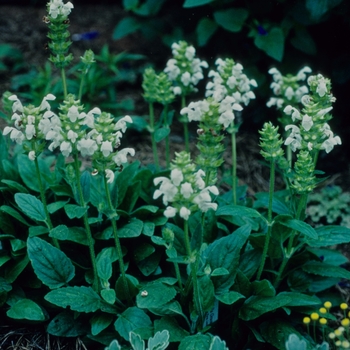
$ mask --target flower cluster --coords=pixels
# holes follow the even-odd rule
[[[71,2],[67,2],[65,5],[62,0],[51,0],[48,4],[48,11],[50,16],[54,19],[58,18],[59,16],[63,17],[67,17],[70,13],[73,7],[74,7],[72,3]]]
[[[251,87],[257,87],[257,82],[253,79],[249,79],[246,74],[243,73],[243,67],[240,63],[236,63],[231,59],[222,60],[220,57],[215,63],[217,66],[217,71],[211,70],[208,75],[214,80],[206,85],[206,97],[212,96],[215,100],[220,102],[228,96],[232,96],[237,103],[242,103],[246,106],[248,105],[251,99],[255,99],[255,95],[253,91],[251,91]]]
[[[284,109],[284,113],[291,116],[293,122],[299,122],[299,126],[292,124],[286,126],[285,129],[290,132],[285,142],[285,144],[290,146],[293,151],[300,149],[306,149],[310,151],[315,151],[324,150],[328,153],[337,145],[341,144],[340,136],[335,136],[327,122],[333,117],[329,113],[333,107],[331,106],[335,99],[331,93],[331,84],[329,79],[325,78],[320,74],[308,77],[308,84],[310,88],[310,95],[304,95],[300,101],[304,106],[302,112],[291,105],[287,105]]]
[[[173,58],[169,59],[164,70],[164,71],[168,76],[169,80],[174,83],[173,92],[176,95],[187,95],[193,91],[197,91],[196,86],[200,80],[204,79],[202,68],[208,68],[208,63],[205,61],[195,57],[196,52],[195,48],[184,41],[180,41],[180,42],[172,44],[172,50]]]
[[[301,85],[301,82],[304,82],[308,76],[305,74],[311,73],[311,69],[305,65],[296,75],[288,74],[284,77],[276,68],[272,68],[267,72],[272,75],[273,81],[270,86],[273,92],[276,97],[271,97],[267,103],[267,107],[276,106],[277,109],[280,109],[287,104],[293,105],[295,108],[300,102],[302,97],[310,91],[306,85]]]
[[[269,123],[265,123],[262,129],[259,133],[261,134],[260,141],[260,147],[262,148],[261,153],[263,157],[267,160],[271,160],[275,161],[282,157],[284,153],[281,146],[283,142],[279,133],[278,132],[278,127],[274,127],[270,121]]]
[[[171,168],[170,178],[166,177],[158,177],[154,179],[154,185],[156,186],[161,185],[154,193],[153,198],[156,199],[163,195],[163,203],[167,206],[164,212],[164,215],[169,218],[174,217],[178,214],[185,220],[189,219],[190,215],[198,209],[203,212],[206,212],[210,209],[217,210],[217,204],[212,202],[211,194],[218,196],[219,192],[216,186],[207,186],[206,188],[203,178],[205,174],[203,170],[195,171],[195,166],[190,159],[190,155],[186,152],[176,153],[176,158]],[[167,205],[172,202],[172,205]]]
[[[18,144],[25,142],[30,144],[25,148],[29,151],[28,155],[31,160],[34,160],[36,156],[41,150],[38,143],[46,138],[46,135],[50,128],[49,124],[54,125],[59,123],[59,118],[51,111],[51,107],[49,101],[55,100],[55,96],[51,94],[47,94],[43,99],[40,106],[36,107],[32,105],[24,106],[23,105],[16,95],[9,96],[8,99],[13,102],[12,107],[13,114],[11,118],[14,122],[14,127],[8,126],[4,127],[3,135],[9,134],[12,141],[14,141]]]

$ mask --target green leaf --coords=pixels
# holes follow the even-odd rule
[[[22,211],[29,217],[34,220],[40,221],[44,221],[46,220],[46,216],[44,208],[43,203],[34,196],[29,194],[23,193],[16,193],[14,197],[17,204]]]
[[[88,329],[84,326],[80,320],[75,317],[71,312],[64,311],[55,316],[48,325],[46,330],[49,334],[60,337],[78,337],[84,335],[88,333]]]
[[[145,350],[145,343],[142,339],[140,335],[133,332],[130,332],[129,337],[130,344],[132,345],[132,349],[137,350]]]
[[[245,298],[243,295],[237,292],[233,291],[229,291],[223,294],[215,295],[216,299],[223,303],[228,305],[232,305],[234,303],[238,300]]]
[[[217,336],[214,336],[211,342],[209,350],[229,350],[227,346],[226,348],[226,342],[222,340]]]
[[[204,17],[198,23],[196,29],[197,38],[198,46],[205,46],[207,43],[217,30],[218,26],[214,21],[208,18]]]
[[[157,308],[162,306],[172,300],[176,296],[176,291],[174,287],[161,283],[155,283],[153,284],[149,284],[144,286],[139,293],[136,298],[136,302],[138,307],[142,309]]]
[[[266,313],[270,312],[287,305],[292,302],[291,297],[283,295],[281,296],[278,295],[273,297],[256,296],[252,296],[245,301],[239,312],[239,317],[243,320],[248,321],[253,320]]]
[[[209,335],[199,334],[195,334],[197,335],[188,336],[181,340],[178,350],[209,350],[211,341],[211,339]]]
[[[109,248],[104,248],[98,255],[96,258],[97,272],[98,275],[102,280],[107,281],[111,278],[112,274],[112,263],[118,260],[118,256],[115,248],[113,247],[107,247]]]
[[[214,292],[214,286],[209,276],[206,275],[198,277],[198,285],[199,301],[204,312],[208,312],[209,311],[213,308],[215,299]]]
[[[45,241],[37,237],[28,238],[27,243],[28,251],[28,255],[33,267],[35,273],[41,281],[51,289],[58,288],[68,283],[74,277],[75,269],[69,258],[61,251]]]
[[[185,0],[184,4],[183,5],[184,8],[188,8],[192,7],[201,6],[212,2],[215,0]]]
[[[123,19],[119,21],[113,32],[112,37],[113,40],[118,40],[130,34],[135,32],[141,27],[141,23],[137,18],[131,17],[124,17]]]
[[[125,340],[129,340],[129,333],[139,328],[144,327],[151,327],[152,325],[151,319],[149,317],[144,311],[136,307],[130,307],[120,315],[114,324],[115,328],[118,332]]]
[[[282,225],[290,228],[296,230],[296,231],[301,233],[304,235],[316,240],[318,236],[315,230],[308,224],[302,221],[294,219],[289,215],[278,215],[274,220],[274,222],[277,222]]]
[[[243,25],[245,21],[248,17],[249,13],[246,9],[242,8],[232,8],[224,10],[216,11],[215,11],[213,15],[215,20],[218,25],[231,32],[239,32],[242,28]]]
[[[142,233],[147,236],[152,237],[154,233],[155,228],[155,224],[152,222],[144,222],[143,224],[143,228]]]
[[[306,0],[306,7],[307,9],[310,13],[312,19],[317,20],[318,20],[331,9],[336,6],[342,2],[342,0],[320,0],[316,1],[312,0]]]
[[[26,255],[21,259],[17,260],[13,260],[7,263],[6,265],[4,277],[9,283],[13,283],[17,278],[23,271],[25,269],[29,262],[28,256]]]
[[[141,235],[143,227],[143,222],[140,220],[136,218],[132,218],[129,223],[125,225],[121,228],[118,231],[118,236],[121,238],[128,238],[137,237]]]
[[[343,268],[318,261],[310,261],[301,266],[303,270],[303,271],[317,275],[335,278],[339,278],[350,279],[350,272]]]
[[[317,50],[315,42],[312,37],[309,33],[306,28],[295,28],[295,36],[291,38],[290,43],[297,49],[307,54],[314,55],[317,53]]]
[[[22,299],[18,301],[13,305],[11,307],[6,313],[8,317],[15,319],[25,320],[38,321],[45,321],[46,319],[45,315],[41,307],[33,301],[29,299]]]
[[[148,343],[148,349],[151,350],[164,350],[169,344],[169,332],[168,330],[164,330],[160,332],[158,331],[153,337],[149,338]]]
[[[304,239],[309,246],[316,247],[321,247],[335,245],[345,243],[350,243],[350,228],[345,227],[341,226],[331,225],[324,226],[320,226],[315,229],[319,239],[311,239],[308,237],[304,237]]]
[[[149,308],[149,311],[159,316],[172,315],[170,316],[180,315],[186,319],[186,317],[183,312],[181,306],[178,301],[174,300],[170,301],[170,302],[159,307]]]
[[[64,209],[67,215],[70,219],[76,218],[80,218],[84,216],[88,209],[88,207],[82,207],[78,205],[72,204],[66,204],[64,207]]]
[[[163,127],[159,128],[155,131],[154,136],[156,143],[160,142],[168,136],[170,132],[170,128],[168,127]]]
[[[140,195],[141,189],[141,181],[137,181],[128,187],[123,201],[119,206],[118,208],[125,211],[129,213],[133,210],[136,203]]]
[[[323,248],[308,248],[307,250],[309,251],[322,260],[324,263],[336,266],[339,266],[348,263],[349,261],[346,256],[345,256],[340,252],[338,250]]]
[[[264,192],[260,192],[255,194],[256,199],[254,203],[254,207],[255,209],[262,208],[267,208],[269,204],[269,193]],[[284,203],[279,199],[275,197],[273,198],[272,207],[272,211],[277,214],[287,214],[287,216],[290,212],[290,210],[286,204]]]
[[[101,291],[101,295],[104,300],[109,304],[113,305],[115,303],[116,299],[116,293],[114,289],[104,289]]]
[[[57,211],[65,206],[68,202],[69,201],[56,201],[58,202],[51,203],[48,205],[47,206],[48,212],[51,214],[55,213]]]
[[[28,193],[28,189],[22,185],[17,182],[16,181],[3,179],[1,182],[7,184],[9,188],[17,190],[19,192],[24,193]]]
[[[49,236],[60,240],[66,240],[78,243],[83,245],[88,246],[89,244],[85,229],[81,227],[72,227],[68,228],[67,226],[63,225],[59,225],[51,230]]]
[[[280,295],[278,296],[287,296],[291,298],[291,302],[289,302],[287,306],[289,307],[308,306],[316,306],[322,304],[321,300],[315,296],[309,296],[309,295],[296,292],[282,292],[278,294]]]
[[[154,323],[154,330],[159,332],[160,331],[167,330],[169,333],[169,341],[172,342],[179,342],[185,337],[189,335],[188,331],[187,331],[180,327],[175,317],[166,316],[164,317],[163,317],[159,320],[155,320]]]
[[[257,218],[262,216],[261,215],[260,213],[254,209],[238,205],[228,205],[220,207],[219,207],[216,212],[216,216],[230,216],[249,217],[253,217]]]
[[[109,345],[108,347],[105,347],[105,350],[122,350],[122,348],[117,340],[114,339]]]
[[[123,0],[123,5],[124,9],[128,11],[131,10],[135,9],[139,4],[139,0]]]
[[[139,290],[139,284],[138,280],[134,277],[130,275],[126,274],[126,279],[128,286],[128,291],[126,290],[122,276],[119,277],[116,283],[115,288],[117,297],[121,300],[127,300],[136,296]]]
[[[269,297],[273,297],[276,295],[276,291],[269,280],[263,280],[259,281],[256,281],[252,282],[251,287],[252,285],[254,295],[264,296]]]
[[[256,34],[254,42],[257,47],[265,52],[269,56],[280,62],[281,62],[283,57],[284,51],[284,40],[285,40],[282,28],[275,27],[270,29],[268,33],[265,35]]]
[[[218,276],[227,275],[229,274],[229,271],[227,269],[223,268],[217,268],[215,269],[214,270],[210,275],[214,277],[214,276]]]
[[[81,286],[75,286],[73,287],[64,287],[51,291],[45,295],[44,299],[55,305],[65,308],[68,306],[74,311],[90,313],[88,312],[94,312],[100,309],[101,307],[102,300],[99,296],[91,287]]]
[[[235,278],[239,261],[240,251],[242,247],[245,243],[251,231],[250,225],[244,225],[235,231],[230,235],[219,239],[208,246],[204,253],[206,257],[206,263],[214,270],[217,268],[224,268],[229,271],[229,275],[213,277],[213,281],[215,288],[217,294],[221,294],[227,291],[230,286],[234,283]]]
[[[239,268],[242,272],[248,279],[252,278],[256,271],[258,270],[259,264],[261,260],[262,252],[256,249],[249,249],[251,250],[245,251],[242,255],[241,253],[240,259]]]
[[[91,179],[91,175],[89,171],[85,170],[82,174],[80,180],[82,191],[85,204],[86,203],[88,203],[90,199],[90,195]]]
[[[113,320],[113,316],[109,314],[96,314],[90,319],[91,329],[91,334],[94,336],[100,333],[105,329],[111,324]]]

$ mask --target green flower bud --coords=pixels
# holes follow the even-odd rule
[[[146,101],[150,103],[155,102],[156,102],[157,90],[157,76],[153,68],[147,68],[144,73],[143,76],[143,80],[142,87],[144,91],[143,97],[144,97]]]
[[[262,148],[261,153],[263,157],[267,160],[276,161],[283,156],[284,152],[281,146],[283,142],[279,133],[278,132],[278,127],[274,127],[272,123],[270,122],[264,124],[263,129],[259,133],[261,134],[260,141],[260,147]]]
[[[167,242],[165,243],[172,243],[174,240],[174,233],[171,229],[167,228],[164,228],[162,231],[162,235],[163,239]]]
[[[291,187],[299,194],[303,194],[307,193],[312,192],[316,185],[316,178],[314,172],[315,169],[312,157],[308,151],[301,150],[297,156],[297,160],[294,166],[294,175],[292,179]]]

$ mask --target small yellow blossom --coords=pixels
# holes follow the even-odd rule
[[[319,322],[321,323],[319,324],[326,325],[327,324],[327,320],[324,318],[320,318]]]
[[[320,313],[322,314],[326,314],[327,313],[327,309],[325,307],[321,307],[319,310]]]
[[[332,307],[332,303],[330,301],[326,301],[324,304],[324,307],[328,309],[330,309]]]
[[[343,340],[341,344],[342,346],[342,347],[347,349],[348,347],[349,349],[350,345],[349,341],[345,340],[344,341]]]
[[[314,312],[310,314],[310,316],[313,321],[315,321],[319,319],[319,317],[318,313]]]
[[[311,321],[309,317],[304,317],[303,320],[304,325],[305,324],[309,324]]]
[[[341,346],[341,341],[339,340],[335,342],[335,344],[337,347]]]
[[[345,318],[341,320],[341,325],[345,327],[349,326],[350,322],[350,320],[347,318]]]
[[[337,337],[338,335],[338,337],[342,335],[343,331],[339,328],[335,330],[334,333]]]
[[[331,339],[334,339],[336,336],[334,332],[330,332],[332,333],[329,333],[328,337]]]
[[[340,307],[342,310],[346,310],[348,308],[348,304],[346,303],[342,303],[341,302]]]

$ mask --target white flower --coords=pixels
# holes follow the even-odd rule
[[[182,194],[184,198],[188,199],[193,193],[193,189],[191,184],[187,182],[186,182],[182,184],[181,187],[180,193]]]
[[[305,114],[302,119],[302,125],[305,130],[305,131],[309,131],[311,128],[313,124],[313,122],[312,117],[311,117],[306,114]]]
[[[184,220],[188,220],[191,213],[191,212],[188,208],[184,207],[181,207],[179,214],[181,218],[182,217]]]
[[[36,134],[35,127],[33,124],[27,124],[25,129],[26,137],[29,140],[31,140],[35,135]]]
[[[68,16],[70,13],[72,8],[74,7],[72,3],[71,2],[67,2],[65,5],[62,0],[51,0],[51,1],[49,4],[49,14],[52,18],[56,18],[59,16],[57,15]]]
[[[293,121],[295,121],[295,119],[299,119],[299,120],[301,119],[300,112],[295,108],[290,105],[289,105],[284,108],[284,113],[288,114],[286,115],[291,115]]]
[[[204,113],[209,111],[209,103],[205,100],[201,100],[203,101],[191,102],[188,106],[188,107],[183,108],[180,112],[181,115],[187,114],[189,122],[190,121],[200,121],[202,118]]]
[[[51,107],[49,103],[47,102],[50,101],[55,100],[56,98],[53,94],[49,94],[45,96],[42,101],[39,108],[40,108],[40,111],[45,110],[45,109],[49,111],[50,111]]]
[[[72,151],[72,146],[70,142],[64,141],[60,144],[60,150],[62,153],[64,157],[68,157]]]
[[[296,149],[301,149],[301,144],[302,138],[300,134],[300,130],[297,126],[293,125],[288,125],[284,128],[287,132],[290,128],[292,130],[289,136],[285,141],[284,145],[290,145],[291,148],[295,153]]]
[[[192,46],[188,46],[186,49],[185,53],[185,57],[190,61],[192,61],[194,57],[196,52],[194,47]]]
[[[333,137],[333,132],[332,135],[326,140],[322,143],[321,148],[322,149],[323,149],[328,153],[333,149],[335,145],[341,145],[341,140],[339,136],[337,136]]]
[[[179,186],[180,184],[183,180],[183,174],[181,170],[176,168],[171,171],[170,176],[172,182],[175,186]]]
[[[10,133],[10,137],[12,141],[14,141],[18,144],[22,144],[22,143],[25,138],[24,134],[20,131],[13,127],[6,126],[3,131],[3,135],[6,135]]]
[[[199,169],[195,174],[195,179],[197,188],[201,190],[204,189],[205,185],[205,183],[202,177],[205,177],[205,172],[201,169]]]
[[[285,91],[285,95],[289,101],[290,100],[293,98],[294,94],[294,93],[293,89],[289,86]]]
[[[107,169],[105,170],[105,174],[107,181],[107,183],[113,183],[114,179],[115,176],[113,171],[109,169]]]
[[[171,182],[171,180],[165,177],[158,177],[153,180],[155,186],[157,186],[160,182],[161,184],[160,188],[155,191],[153,197],[155,199],[156,199],[162,195],[163,195],[163,201],[164,205],[168,205],[168,202],[172,202],[175,196],[178,192],[178,188]]]
[[[16,95],[12,95],[7,98],[10,100],[15,102],[13,104],[12,107],[13,112],[20,111],[18,112],[23,112],[23,106],[21,102]]]
[[[176,215],[177,211],[177,209],[173,207],[169,206],[165,209],[165,210],[163,214],[164,214],[165,217],[170,218],[174,217]]]
[[[188,86],[191,81],[191,76],[189,72],[184,72],[181,77],[181,82],[182,82],[184,86]]]
[[[116,164],[118,166],[122,165],[122,164],[127,162],[127,155],[135,156],[135,150],[132,148],[125,148],[121,150],[112,158],[113,160]]]
[[[327,89],[325,79],[322,77],[323,78],[319,79],[316,91],[319,95],[321,97],[322,97],[327,93]]]
[[[210,186],[205,188],[195,197],[194,196],[193,202],[198,205],[199,209],[203,212],[205,212],[209,210],[210,209],[216,210],[217,208],[217,204],[211,202],[211,197],[209,192],[213,193],[213,194],[218,196],[219,192],[216,186]]]
[[[73,105],[74,106],[69,107],[68,111],[67,116],[73,124],[74,123],[79,119],[83,119],[84,118],[86,114],[84,112],[80,113],[79,112],[78,107]]]
[[[67,136],[68,140],[69,140],[73,143],[75,143],[77,139],[78,135],[77,133],[72,130],[69,130],[67,134]]]
[[[82,156],[83,157],[88,156],[92,156],[98,148],[96,141],[91,139],[80,139],[77,144],[77,148],[80,152]]]
[[[101,145],[100,150],[103,154],[104,157],[108,157],[113,151],[112,144],[112,142],[108,141],[103,141]]]
[[[182,94],[182,90],[181,87],[177,86],[175,86],[174,88],[173,86],[173,91],[174,95],[180,95]]]
[[[94,128],[95,115],[101,115],[101,110],[97,107],[94,108],[86,114],[84,124],[91,128]]]
[[[127,123],[134,123],[129,115],[126,115],[126,116],[118,120],[116,124],[115,125],[114,129],[117,130],[121,130],[124,134],[127,128]]]
[[[35,151],[30,151],[28,154],[28,158],[33,161],[35,160],[36,156]]]
[[[297,79],[300,80],[305,80],[306,78],[306,74],[304,73],[311,73],[312,71],[310,67],[306,66],[300,70],[297,74]]]

